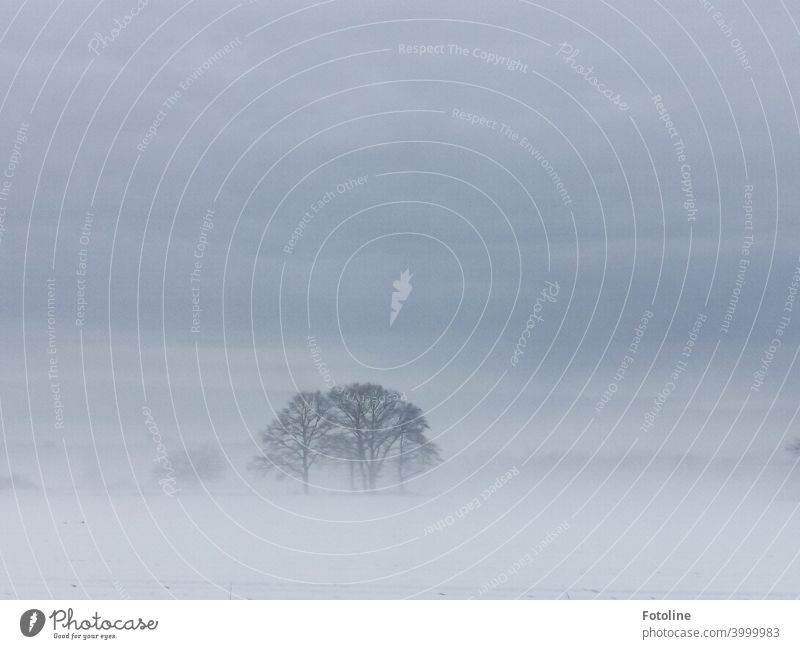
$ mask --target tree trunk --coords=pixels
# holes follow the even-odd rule
[[[367,491],[368,487],[368,470],[367,472],[365,453],[363,441],[359,438],[357,442],[358,462],[359,473],[360,473],[362,489]]]
[[[399,453],[397,462],[398,478],[398,487],[400,493],[405,493],[404,477],[404,473],[403,468],[405,458],[404,457],[404,436],[401,432],[399,440]]]

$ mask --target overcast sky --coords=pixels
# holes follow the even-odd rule
[[[796,432],[798,312],[784,307],[798,263],[798,115],[793,96],[798,86],[798,11],[781,3],[639,2],[291,2],[24,2],[11,0],[0,5],[0,194],[2,288],[0,397],[6,441],[86,443],[91,431],[102,441],[147,442],[142,407],[150,407],[166,436],[244,444],[296,390],[371,380],[402,391],[423,409],[448,455],[466,447],[621,452],[631,449],[768,455]],[[412,287],[391,326],[393,284],[408,269]],[[597,405],[610,383],[614,394],[601,409]]]

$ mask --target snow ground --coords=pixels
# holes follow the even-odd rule
[[[437,481],[414,483],[409,494],[358,495],[324,492],[303,496],[292,486],[241,473],[210,484],[182,484],[178,496],[167,497],[152,478],[142,478],[123,464],[94,473],[73,459],[67,464],[55,451],[27,467],[12,478],[0,475],[0,597],[5,598],[461,598],[796,598],[799,591],[800,483],[785,460],[769,464],[663,458],[545,458],[526,463],[496,462],[477,470],[481,463]],[[513,466],[519,472],[495,490],[490,486]],[[17,471],[25,462],[9,462]]]

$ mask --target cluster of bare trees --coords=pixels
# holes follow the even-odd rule
[[[382,475],[390,465],[394,470],[394,480],[401,492],[408,478],[441,461],[438,447],[426,437],[425,432],[429,427],[420,409],[404,399],[399,393],[371,383],[355,383],[344,387],[335,387],[326,394],[319,392],[303,392],[296,394],[268,427],[261,433],[262,453],[255,458],[255,468],[282,477],[291,476],[303,482],[304,491],[308,493],[312,468],[321,463],[343,466],[349,476],[351,489],[375,490]]]

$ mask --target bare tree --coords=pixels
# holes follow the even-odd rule
[[[375,489],[386,455],[397,439],[399,432],[396,426],[396,415],[401,398],[399,394],[372,383],[354,383],[339,389],[330,390],[329,396],[334,406],[334,416],[343,436],[350,439],[363,490],[371,491]]]
[[[399,393],[371,383],[363,384],[355,383],[329,392],[333,407],[333,416],[340,430],[339,434],[349,441],[363,490],[374,491],[387,461],[397,461],[401,488],[412,469],[424,461],[434,464],[439,452],[423,435],[428,425],[419,408],[403,400]]]
[[[406,480],[441,462],[441,456],[438,446],[433,442],[427,439],[425,432],[429,427],[420,409],[412,404],[408,403],[404,405],[399,424],[399,432],[396,457],[394,458],[397,470],[397,479],[399,491],[404,492]]]
[[[326,447],[328,455],[328,459],[332,462],[345,465],[349,480],[349,485],[350,491],[356,491],[356,478],[360,465],[354,437],[348,433],[344,432],[337,428],[328,435],[329,441]]]
[[[355,490],[357,481],[364,491],[374,491],[387,463],[395,462],[397,470],[398,487],[402,491],[408,478],[441,461],[438,447],[425,437],[428,424],[419,408],[405,401],[399,393],[371,383],[354,383],[347,386],[334,388],[326,395],[306,392],[297,394],[262,434],[263,452],[255,461],[255,468],[267,471],[276,471],[279,478],[290,474],[300,478],[308,494],[310,467],[321,458],[345,462],[349,474],[351,490]]]
[[[263,447],[262,454],[255,459],[256,468],[266,471],[279,471],[278,477],[283,477],[288,474],[299,478],[303,484],[304,493],[309,493],[309,479],[311,467],[324,455],[328,441],[328,436],[334,425],[329,417],[330,401],[326,396],[318,392],[302,392],[295,395],[277,417],[261,434]]]
[[[366,456],[365,451],[365,430],[367,425],[366,410],[362,401],[358,396],[362,391],[367,392],[368,385],[353,384],[347,388],[333,388],[328,394],[333,406],[332,416],[339,429],[337,436],[337,448],[344,451],[351,457],[343,454],[342,459],[348,459],[353,463],[349,466],[351,473],[351,489],[353,487],[356,469],[361,479],[362,486],[366,486],[366,476],[364,464]]]

